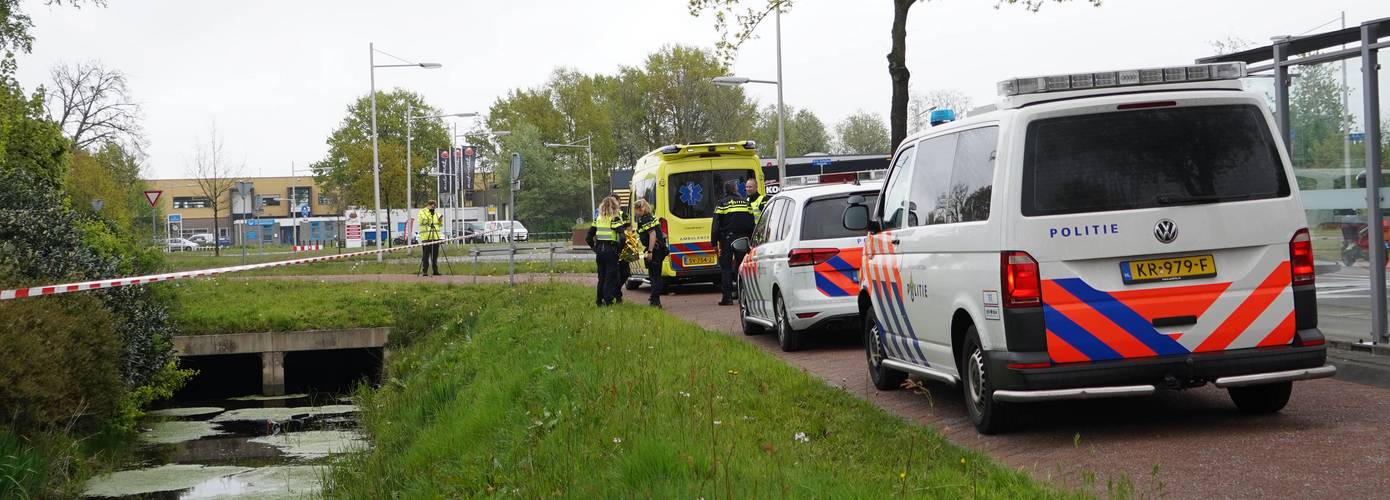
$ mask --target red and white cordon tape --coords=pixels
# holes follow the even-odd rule
[[[323,244],[308,244],[306,245],[293,245],[293,252],[314,251],[323,250]]]
[[[432,244],[444,243],[482,235],[492,231],[468,234],[468,235],[429,242],[365,251],[342,254],[236,266],[131,277],[51,285],[14,289],[0,290],[0,300],[5,300],[117,287],[140,285],[158,282],[215,275],[220,274],[291,265],[326,261],[402,250]]]

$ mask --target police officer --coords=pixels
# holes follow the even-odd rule
[[[745,192],[749,201],[749,204],[754,216],[755,223],[760,220],[763,207],[768,197],[759,190],[759,184],[756,178],[750,178],[746,181],[745,188]]]
[[[598,216],[592,223],[586,237],[586,243],[595,253],[597,267],[598,281],[596,288],[596,304],[601,307],[617,303],[619,291],[619,270],[618,253],[623,243],[623,233],[619,221],[619,204],[616,198],[609,196],[600,203]]]
[[[747,249],[740,251],[733,248],[733,243],[740,238],[749,238],[754,228],[754,216],[751,208],[745,198],[739,194],[739,180],[728,180],[724,185],[725,197],[720,200],[716,207],[712,225],[711,240],[719,243],[719,263],[722,279],[721,287],[722,295],[719,305],[732,305],[735,296],[737,273]]]
[[[661,308],[660,298],[664,288],[664,279],[662,275],[664,258],[669,254],[664,234],[661,230],[659,220],[653,216],[650,204],[646,200],[640,199],[635,202],[636,223],[639,234],[639,241],[645,246],[644,258],[647,272],[651,285],[649,304],[657,308]]]
[[[421,275],[426,276],[430,274],[431,267],[435,276],[441,275],[438,268],[439,242],[442,238],[442,215],[435,210],[437,203],[433,200],[428,200],[425,208],[420,210],[418,216],[421,241],[425,243],[422,248]]]

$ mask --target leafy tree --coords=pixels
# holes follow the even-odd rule
[[[668,46],[650,55],[641,66],[622,67],[613,75],[590,75],[563,68],[557,69],[545,84],[536,88],[515,90],[494,102],[486,124],[489,130],[517,131],[524,125],[535,127],[538,143],[562,143],[592,137],[594,179],[600,197],[605,192],[613,168],[629,168],[643,155],[663,145],[701,141],[734,141],[752,138],[759,113],[740,88],[716,86],[710,80],[727,72],[727,68],[711,52],[684,46]],[[581,216],[588,216],[588,158],[582,148],[545,149],[559,167],[584,179]],[[473,141],[480,146],[483,170],[507,164],[510,151],[480,137]],[[520,137],[505,138],[505,144],[516,144]],[[556,192],[552,198],[561,199],[569,194]],[[499,179],[496,184],[505,187],[505,182]]]
[[[836,154],[891,154],[888,131],[878,114],[860,111],[847,117],[836,125],[837,142],[836,149]]]
[[[362,96],[348,106],[346,115],[338,127],[327,139],[329,150],[325,158],[311,165],[320,188],[334,194],[335,203],[345,206],[370,207],[374,205],[370,96]],[[377,129],[380,185],[382,209],[404,205],[406,180],[406,119],[408,106],[417,117],[441,114],[438,109],[426,103],[419,94],[406,90],[396,89],[389,92],[377,91]],[[453,143],[442,119],[416,119],[411,127],[411,174],[412,200],[419,204],[435,195],[435,180],[427,174],[434,169],[436,148],[449,148]]]
[[[797,157],[812,153],[828,153],[830,149],[830,137],[825,124],[811,111],[805,108],[797,109],[787,105],[786,110],[788,117],[784,126],[787,143],[785,153],[787,157]],[[776,105],[771,105],[763,108],[759,115],[752,137],[757,142],[759,156],[765,159],[776,158],[777,120]]]
[[[572,161],[558,161],[551,150],[545,147],[539,128],[521,123],[512,131],[512,135],[501,139],[503,149],[509,157],[512,152],[520,153],[523,162],[522,187],[516,194],[516,208],[514,217],[533,230],[544,232],[558,232],[567,231],[573,226],[575,219],[589,219],[589,184],[586,163],[583,167]],[[497,182],[503,197],[510,182],[510,168],[500,168]],[[606,195],[607,190],[602,188],[605,181],[598,192],[599,197]]]
[[[716,32],[720,34],[720,39],[716,44],[718,52],[726,60],[732,60],[739,46],[755,35],[756,29],[767,16],[777,11],[786,12],[792,8],[793,0],[747,0],[753,7],[744,7],[745,0],[688,0],[688,10],[693,17],[710,11],[714,15]],[[907,136],[910,77],[910,72],[906,65],[906,25],[909,9],[921,0],[893,0],[894,15],[890,30],[891,48],[887,56],[889,73],[893,89],[890,108],[891,134],[890,147],[895,148]],[[1004,5],[1019,5],[1030,11],[1036,12],[1044,4],[1050,2],[1063,3],[1071,0],[996,0],[996,7]],[[1098,7],[1102,0],[1085,0]]]
[[[108,142],[91,152],[79,149],[73,151],[65,182],[65,189],[75,210],[108,219],[123,231],[144,235],[149,232],[149,220],[154,212],[142,195],[146,185],[140,177],[141,165],[135,155],[117,143]],[[99,211],[92,207],[93,200],[101,200],[102,206]]]

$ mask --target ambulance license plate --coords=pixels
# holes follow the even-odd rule
[[[689,256],[684,256],[682,259],[683,264],[688,267],[693,266],[707,266],[716,264],[716,255],[691,255]]]
[[[1217,274],[1212,254],[1180,257],[1126,261],[1119,263],[1124,284],[1170,281],[1211,277]]]

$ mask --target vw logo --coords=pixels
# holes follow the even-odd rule
[[[1172,243],[1177,237],[1179,232],[1175,222],[1165,218],[1156,222],[1154,229],[1154,237],[1160,242],[1166,244]]]

